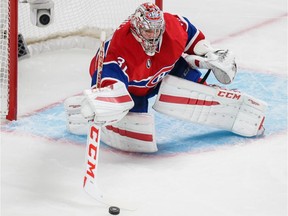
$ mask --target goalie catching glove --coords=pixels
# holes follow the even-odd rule
[[[194,68],[205,69],[211,69],[213,72],[216,78],[220,83],[224,84],[228,84],[232,82],[237,72],[237,68],[234,54],[229,50],[214,50],[206,40],[201,41],[196,44],[194,51],[197,55],[190,55],[184,56],[185,60],[186,60],[190,67]]]

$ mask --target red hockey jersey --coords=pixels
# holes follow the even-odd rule
[[[136,96],[144,96],[148,93],[150,89],[155,87],[170,71],[183,53],[194,54],[193,51],[195,44],[200,40],[204,39],[205,37],[202,32],[195,28],[186,18],[168,13],[164,13],[165,24],[165,30],[159,52],[156,52],[154,56],[148,56],[143,49],[140,43],[135,39],[130,30],[130,22],[128,21],[122,24],[114,33],[111,39],[105,42],[105,53],[104,64],[102,74],[101,85],[105,86],[113,80],[118,80],[125,83],[130,93]],[[97,58],[95,57],[91,60],[90,73],[92,77],[92,85],[97,84],[97,66]]]

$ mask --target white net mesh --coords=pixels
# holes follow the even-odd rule
[[[1,65],[0,73],[1,95],[1,116],[6,115],[7,115],[8,109],[8,95],[9,91],[8,84],[8,75],[9,59],[8,61],[9,53],[8,39],[9,37],[9,6],[9,0],[1,0],[0,11],[0,51],[1,49],[0,56],[0,67]]]
[[[37,52],[44,49],[49,50],[53,47],[65,48],[65,45],[59,43],[59,38],[64,38],[69,41],[70,44],[74,44],[75,41],[71,42],[71,36],[78,36],[77,42],[89,41],[89,38],[99,38],[101,30],[105,30],[108,35],[112,33],[114,29],[120,25],[128,16],[134,12],[138,5],[144,1],[136,0],[80,0],[53,0],[54,4],[54,12],[53,23],[45,27],[37,27],[31,23],[31,19],[30,4],[25,1],[18,1],[23,3],[18,3],[18,32],[22,34],[25,42],[27,43],[31,54],[36,53],[32,46],[37,47]],[[9,87],[8,83],[9,77],[9,46],[8,48],[9,31],[8,31],[10,24],[8,16],[10,12],[9,6],[10,0],[1,0],[0,23],[0,43],[1,57],[0,61],[1,65],[1,70],[0,75],[1,81],[1,117],[7,115],[7,106],[9,106],[8,96],[9,92]],[[17,53],[21,54],[23,50],[21,50]],[[23,43],[20,47],[24,48]]]
[[[95,33],[98,34],[97,30],[102,29],[114,29],[133,12],[134,12],[136,8],[142,1],[136,0],[87,0],[83,1],[77,0],[54,0],[54,22],[46,27],[39,28],[39,27],[33,25],[30,21],[30,6],[26,3],[19,4],[19,32],[22,33],[25,39],[28,44],[60,36],[65,36],[77,34],[81,34],[85,32]]]

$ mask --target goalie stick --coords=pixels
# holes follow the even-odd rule
[[[211,70],[212,69],[209,69],[201,80],[200,83],[200,84],[204,84],[210,74]]]
[[[99,202],[108,206],[118,206],[122,209],[133,211],[137,209],[132,207],[131,208],[132,204],[128,204],[110,198],[104,195],[99,188],[97,181],[98,175],[97,175],[100,147],[100,141],[101,129],[102,125],[99,125],[92,123],[89,128],[87,136],[86,153],[86,168],[84,177],[83,188],[87,193]],[[100,40],[101,42],[99,50],[98,59],[97,72],[98,70],[97,77],[97,82],[96,87],[99,88],[101,87],[101,77],[103,68],[104,56],[104,50],[106,33],[102,30]]]
[[[104,57],[104,49],[105,45],[106,33],[107,32],[103,31],[101,32],[100,41],[101,44],[100,45],[98,58],[97,73],[97,82],[96,87],[99,88],[101,87],[101,79],[103,67]],[[96,65],[96,60],[95,63]]]

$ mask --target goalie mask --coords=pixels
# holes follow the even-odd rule
[[[159,8],[159,7],[152,3],[144,3],[139,6],[136,10],[134,14],[132,14],[130,20],[132,33],[136,40],[140,43],[144,50],[147,55],[152,56],[157,52],[159,52],[162,40],[162,37],[165,30],[165,23],[163,13]]]

